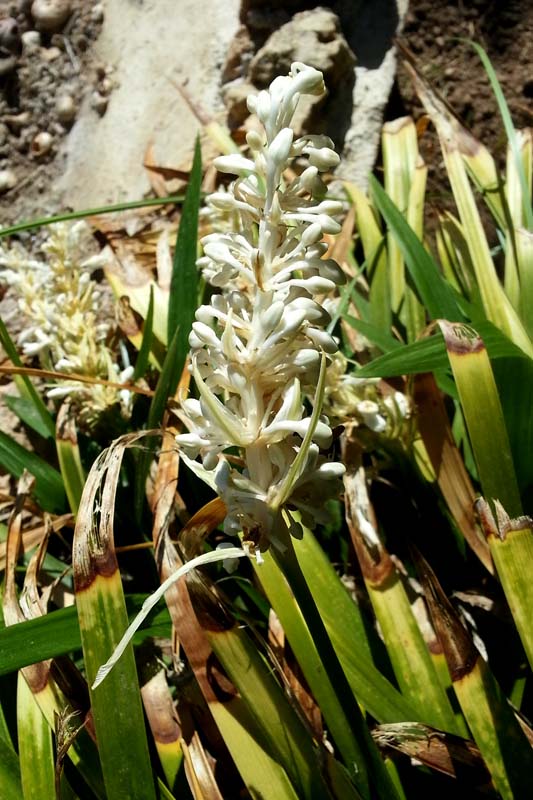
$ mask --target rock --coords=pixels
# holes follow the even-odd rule
[[[0,195],[14,188],[17,183],[17,179],[15,174],[12,170],[8,169],[0,170]]]
[[[115,84],[113,80],[107,76],[99,81],[98,85],[98,89],[99,93],[106,97],[110,95],[112,91],[115,87]]]
[[[61,49],[55,46],[51,46],[53,47],[43,48],[41,52],[41,56],[44,61],[49,63],[55,60],[61,56]]]
[[[30,146],[31,152],[36,158],[40,158],[50,152],[53,144],[53,137],[46,131],[42,131],[33,138]]]
[[[11,17],[6,17],[0,20],[0,48],[14,55],[18,55],[21,49],[21,38],[17,21]]]
[[[242,81],[234,81],[223,86],[221,92],[223,100],[227,110],[227,123],[232,130],[242,125],[249,115],[246,101],[249,95],[256,93],[256,89],[252,84]]]
[[[247,65],[251,58],[254,50],[253,43],[248,30],[246,26],[241,26],[232,41],[229,48],[222,74],[222,85],[239,78],[243,75]]]
[[[14,133],[18,133],[28,124],[30,120],[30,116],[29,112],[25,111],[15,115],[4,115],[3,120],[7,125]]]
[[[71,0],[34,0],[30,10],[38,30],[53,33],[61,30],[71,13]]]
[[[91,11],[91,18],[94,22],[99,23],[103,22],[104,18],[104,7],[102,3],[98,3],[94,5]]]
[[[296,14],[293,19],[274,32],[267,40],[265,44],[256,54],[250,63],[249,78],[258,88],[266,88],[276,76],[287,74],[293,61],[301,61],[323,72],[326,84],[332,91],[349,76],[353,80],[353,71],[356,61],[355,57],[340,30],[339,19],[331,10],[319,7],[315,9]]]
[[[108,106],[109,98],[103,95],[100,92],[96,91],[91,94],[91,106],[100,116],[104,115],[106,111]]]
[[[64,125],[68,125],[73,122],[76,115],[76,105],[71,95],[63,94],[58,97],[56,101],[56,110],[59,121]]]
[[[35,30],[31,30],[24,32],[21,36],[22,43],[24,51],[35,51],[40,47],[41,43],[41,37],[39,32]]]

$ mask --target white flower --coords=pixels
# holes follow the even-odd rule
[[[93,243],[90,227],[84,222],[54,224],[48,229],[49,234],[42,247],[45,257],[42,261],[34,259],[19,245],[14,245],[8,250],[0,249],[0,279],[12,286],[18,297],[18,305],[27,322],[18,340],[25,356],[37,356],[43,368],[63,373],[66,379],[46,392],[50,398],[71,397],[78,407],[78,420],[82,426],[90,428],[97,422],[100,414],[113,405],[119,404],[124,415],[131,413],[132,393],[101,384],[82,383],[67,378],[71,372],[112,382],[126,383],[134,373],[129,365],[122,373],[107,343],[114,326],[111,320],[102,321],[98,319],[101,296],[97,283],[91,278],[91,273],[103,264],[101,255],[87,257]]]
[[[257,115],[264,129],[247,134],[250,156],[222,156],[214,161],[219,170],[238,176],[226,192],[216,191],[208,201],[214,216],[218,209],[234,227],[210,234],[202,240],[204,256],[198,260],[206,280],[221,291],[198,309],[190,336],[191,369],[200,399],[184,399],[178,413],[188,431],[175,438],[188,459],[202,458],[193,469],[218,490],[228,509],[226,528],[229,532],[244,531],[244,538],[266,547],[276,541],[276,520],[283,507],[299,508],[308,524],[324,517],[324,499],[337,493],[343,466],[329,461],[325,452],[333,439],[327,418],[320,416],[328,354],[336,353],[337,344],[325,329],[331,319],[318,300],[345,280],[337,263],[324,257],[328,246],[321,241],[324,233],[338,233],[341,225],[331,217],[343,209],[340,203],[324,199],[326,188],[319,174],[339,163],[330,139],[322,136],[305,136],[295,140],[290,125],[300,94],[320,94],[324,89],[321,72],[296,62],[288,76],[276,78],[269,90],[249,99],[249,106]],[[285,184],[284,173],[292,158],[297,156],[310,162],[299,177]],[[239,450],[245,466],[242,471],[225,460],[223,454],[232,447]],[[312,414],[308,413],[306,400],[316,404]]]

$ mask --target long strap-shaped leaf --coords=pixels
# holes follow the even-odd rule
[[[73,564],[78,612],[88,685],[93,683],[98,668],[110,655],[119,641],[128,621],[120,574],[114,550],[113,535],[114,501],[123,452],[123,442],[119,441],[122,446],[116,444],[102,454],[93,466],[86,483],[78,515],[73,544]],[[98,745],[108,800],[155,800],[156,796],[133,652],[130,644],[120,662],[104,684],[91,691],[91,702]],[[95,508],[97,498],[105,478],[100,509]],[[132,443],[137,437],[130,436],[125,441]],[[99,524],[95,523],[95,515],[99,515]]]
[[[31,559],[26,572],[22,597],[24,609],[18,599],[15,581],[15,567],[20,544],[22,517],[26,497],[31,488],[32,477],[28,473],[24,473],[19,483],[15,507],[9,521],[7,542],[5,591],[3,601],[5,623],[9,626],[5,632],[21,630],[33,621],[24,624],[25,614],[29,616],[46,613],[37,589],[37,577],[45,552],[46,536]],[[40,734],[42,767],[39,780],[48,780],[49,773],[46,752],[48,737],[43,723],[51,730],[55,730],[55,716],[63,712],[68,703],[66,697],[52,678],[52,661],[39,660],[33,647],[24,663],[31,662],[21,670],[20,680],[24,679],[31,694],[31,702],[24,687],[20,687],[21,702],[25,707],[21,713],[23,717],[30,716]],[[86,731],[82,731],[68,750],[68,755],[98,798],[103,798],[104,790],[95,748]],[[25,763],[23,771],[28,779],[29,791],[34,793],[32,777],[27,775],[29,769]],[[20,746],[28,752],[29,743],[25,741]],[[25,637],[26,648],[29,640]]]
[[[460,320],[464,318],[451,288],[445,281],[434,261],[394,203],[377,180],[371,176],[370,183],[373,199],[398,244],[413,283],[421,300],[432,318],[443,317]]]
[[[52,732],[39,706],[22,673],[18,672],[17,709],[18,743],[22,785],[24,800],[41,797],[53,797],[55,790],[55,777]]]
[[[367,589],[401,690],[406,698],[417,710],[417,719],[447,732],[466,735],[466,727],[458,722],[445,692],[441,685],[427,645],[412,611],[403,583],[371,520],[373,516],[367,492],[364,468],[348,469],[344,476],[345,494],[347,510],[346,517],[352,540],[361,568]],[[369,545],[362,532],[362,524],[372,527],[373,546]]]
[[[530,775],[533,768],[533,752],[490,668],[478,653],[469,635],[429,566],[420,556],[415,554],[419,576],[424,587],[434,626],[446,656],[455,691],[469,727],[491,773],[496,787],[505,800],[521,800],[530,794]]]
[[[492,531],[485,526],[492,555],[529,660],[533,665],[533,585],[529,574],[533,563],[533,532],[527,520],[521,519],[522,505],[507,430],[492,368],[483,341],[473,329],[440,321],[460,398],[484,496],[489,503],[500,509],[499,525]]]

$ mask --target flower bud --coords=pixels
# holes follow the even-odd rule
[[[301,239],[304,246],[307,247],[311,245],[322,239],[323,233],[322,226],[317,222],[310,225],[303,233]]]
[[[337,153],[329,148],[321,148],[319,149],[311,149],[309,153],[309,163],[313,166],[317,167],[318,170],[325,171],[336,167],[340,163],[340,159]]]
[[[295,80],[296,88],[300,93],[320,96],[325,90],[323,76],[321,72],[300,62],[294,62],[291,66],[291,74]]]
[[[285,165],[288,159],[293,139],[293,131],[289,128],[283,128],[277,135],[268,148],[268,157],[277,167]]]
[[[247,143],[251,150],[258,151],[262,149],[264,145],[263,137],[256,131],[252,130],[247,133],[246,138]]]
[[[213,162],[217,170],[221,172],[239,175],[246,175],[255,169],[255,165],[253,161],[238,154],[233,154],[216,157]]]
[[[193,322],[192,328],[197,337],[204,343],[218,349],[220,346],[220,342],[215,333],[214,330],[204,323],[199,321]]]

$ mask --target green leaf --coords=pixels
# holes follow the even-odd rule
[[[272,606],[279,618],[292,650],[306,679],[330,731],[336,746],[349,772],[358,764],[362,766],[359,777],[364,777],[364,759],[351,726],[351,720],[347,715],[347,710],[336,695],[336,687],[330,679],[326,663],[322,661],[306,622],[288,584],[270,554],[266,552],[263,564],[256,568],[256,575]],[[367,782],[362,780],[361,793],[365,794],[368,789]]]
[[[360,333],[372,343],[385,353],[401,348],[402,344],[398,340],[391,336],[387,330],[384,330],[373,324],[356,318],[349,314],[345,314],[343,318],[349,325]]]
[[[4,800],[20,800],[22,796],[22,791],[20,775],[20,770],[18,758],[13,749],[6,743],[4,739],[0,738],[0,796]]]
[[[80,452],[78,444],[75,413],[68,403],[63,403],[59,410],[56,422],[56,449],[61,473],[70,508],[73,514],[77,514],[82,494],[86,476],[82,465]]]
[[[513,153],[522,190],[523,209],[524,217],[526,221],[528,230],[533,232],[533,211],[531,203],[530,193],[521,157],[516,133],[506,100],[496,74],[489,58],[485,51],[480,45],[472,41],[467,42],[474,48],[480,59],[486,72],[496,99],[509,144]]]
[[[0,630],[0,675],[7,674],[30,664],[70,653],[81,648],[81,638],[76,610],[73,606],[51,612],[47,615],[11,626]],[[144,623],[141,630],[136,634],[133,641],[137,645],[149,636],[168,636],[170,618],[167,610],[162,603]],[[130,595],[125,598],[129,618],[135,618],[147,595]]]
[[[279,685],[270,666],[266,663],[258,649],[244,630],[236,626],[226,631],[206,630],[206,634],[215,653],[232,681],[238,689],[256,728],[255,736],[265,749],[285,770],[294,788],[296,796],[304,800],[330,800],[330,795],[321,776],[319,753],[306,727]]]
[[[144,322],[142,343],[136,360],[133,377],[134,382],[144,377],[148,366],[153,337],[154,296],[153,291],[153,284],[150,287],[150,296],[147,314]]]
[[[24,800],[32,800],[32,798],[52,798],[55,793],[55,771],[52,732],[38,704],[23,675],[19,672],[17,688],[17,709],[18,745],[22,784]]]
[[[183,200],[183,195],[170,195],[170,196],[159,198],[151,198],[127,202],[60,214],[23,222],[7,227],[0,229],[0,238],[28,230],[32,230],[41,227],[53,224],[57,222],[70,221],[108,213],[113,213],[140,208],[170,204],[180,204]]]
[[[533,488],[533,462],[531,455],[533,448],[533,416],[531,412],[533,405],[533,360],[518,358],[502,358],[493,363],[493,370],[502,407],[514,461],[519,488],[522,493]],[[533,509],[528,507],[526,513],[531,514]]]
[[[475,458],[483,494],[491,502],[497,499],[512,517],[519,517],[522,513],[520,497],[507,430],[492,368],[484,342],[478,331],[467,326],[449,323],[441,320],[439,325],[445,338],[449,360],[451,365]]]
[[[49,425],[44,421],[43,417],[37,409],[34,402],[28,397],[16,395],[4,395],[3,399],[7,407],[27,426],[35,431],[44,438],[51,438],[50,429]]]
[[[27,450],[0,430],[0,465],[16,478],[20,478],[24,469],[31,473],[36,479],[35,487],[33,493],[35,497],[44,510],[53,512],[64,510],[66,498],[61,475],[45,461],[34,453]]]
[[[429,337],[397,348],[393,351],[377,358],[357,371],[356,377],[391,377],[406,374],[448,369],[449,362],[444,340],[439,331]],[[514,344],[491,323],[486,321],[475,322],[475,328],[483,339],[490,358],[495,359],[506,357],[528,359],[527,355]]]
[[[178,362],[184,365],[188,350],[188,338],[196,309],[198,278],[198,271],[196,267],[199,211],[202,170],[201,152],[199,138],[196,139],[194,159],[182,212],[174,256],[168,311],[168,328],[167,341],[171,342],[178,328],[180,329],[179,339]]]
[[[40,418],[42,427],[47,430],[46,436],[55,437],[55,424],[42,399],[29,379],[27,375],[15,375],[14,378],[16,384],[22,397],[26,398],[33,404],[36,415]],[[21,368],[23,365],[15,346],[4,323],[0,317],[0,341],[6,353],[14,365]]]
[[[442,317],[452,320],[463,320],[463,315],[460,310],[452,290],[444,279],[437,266],[401,213],[375,178],[371,175],[370,180],[371,190],[375,204],[386,221],[390,231],[394,236],[398,244],[414,285],[422,301],[432,318]]]

